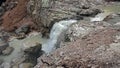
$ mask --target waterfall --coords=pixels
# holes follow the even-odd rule
[[[56,22],[53,26],[50,33],[50,37],[48,41],[46,41],[48,42],[42,45],[42,49],[45,53],[49,53],[53,51],[57,48],[59,47],[60,43],[64,38],[64,36],[66,32],[71,25],[78,22],[76,21],[78,20],[61,20],[63,21]]]

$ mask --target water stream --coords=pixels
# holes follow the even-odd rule
[[[120,11],[120,5],[110,5],[103,7],[104,6],[98,8],[101,8],[104,12],[97,15],[93,18],[91,18],[91,20],[92,22],[97,21],[102,21],[108,16],[112,14],[119,13]]]
[[[63,41],[65,33],[70,26],[75,23],[77,23],[77,20],[63,20],[61,21],[60,21],[54,24],[50,33],[50,38],[47,43],[46,43],[42,45],[42,49],[44,52],[49,54],[49,53],[53,51],[57,48],[59,48],[59,45],[61,41],[62,39]]]
[[[53,51],[57,48],[58,48],[60,43],[64,38],[65,33],[70,26],[75,23],[77,23],[77,20],[64,20],[60,21],[54,24],[50,33],[50,37],[49,39],[43,38],[42,38],[40,34],[29,36],[26,38],[22,40],[15,39],[9,43],[12,48],[13,46],[14,50],[10,55],[6,56],[0,56],[0,59],[2,59],[6,62],[11,62],[12,59],[13,61],[13,59],[22,55],[21,50],[22,49],[24,45],[29,46],[33,45],[37,43],[41,43],[42,45],[42,49],[44,52],[49,54],[49,53]],[[113,13],[117,13],[120,12],[120,6],[114,5],[110,5],[112,6],[101,7],[104,11],[104,13],[101,13],[95,16],[95,18],[92,18],[91,21],[101,21],[107,16]]]

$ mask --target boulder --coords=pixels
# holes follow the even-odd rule
[[[26,54],[33,54],[37,53],[41,51],[41,47],[42,45],[38,43],[37,43],[34,45],[29,46],[31,45],[24,45],[23,50]]]

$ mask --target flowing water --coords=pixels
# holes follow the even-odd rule
[[[42,35],[38,33],[39,34],[33,33],[33,36],[32,34],[28,36],[24,39],[20,40],[16,39],[13,39],[13,40],[9,42],[10,47],[13,47],[14,49],[14,51],[9,55],[5,56],[1,55],[3,56],[0,56],[0,59],[3,59],[5,63],[6,62],[9,62],[9,64],[12,60],[20,57],[23,56],[23,51],[22,53],[23,50],[22,49],[35,45],[37,43],[41,43],[42,45],[42,49],[45,53],[49,53],[54,50],[58,47],[59,47],[59,45],[61,41],[64,37],[64,35],[69,26],[72,25],[72,24],[78,22],[75,20],[64,20],[62,21],[61,21],[57,23],[55,23],[50,33],[50,39],[42,38]]]
[[[12,48],[13,46],[14,50],[10,55],[6,56],[0,56],[0,59],[4,59],[5,62],[9,62],[13,59],[22,55],[21,50],[25,44],[27,46],[36,44],[37,43],[41,43],[42,45],[42,49],[45,53],[49,53],[56,49],[57,48],[58,48],[61,41],[62,39],[63,41],[65,33],[70,26],[74,23],[77,23],[77,20],[65,20],[58,22],[54,24],[52,29],[50,33],[50,38],[48,39],[42,38],[40,34],[31,36],[29,36],[26,38],[22,40],[19,40],[15,39],[9,43]],[[99,14],[96,16],[94,17],[96,18],[92,18],[91,21],[101,21],[107,16],[113,13],[117,13],[120,12],[120,6],[116,5],[109,5],[111,6],[101,7],[104,11],[104,12]]]
[[[58,22],[54,24],[50,33],[50,38],[47,43],[46,43],[42,45],[42,49],[45,53],[49,53],[48,54],[53,51],[57,48],[58,48],[61,41],[62,39],[63,41],[65,33],[67,30],[73,23],[77,23],[77,20],[64,20],[59,22]]]
[[[102,21],[108,16],[112,14],[119,13],[120,11],[120,5],[109,5],[104,7],[102,7],[104,6],[100,7],[104,12],[97,15],[93,18],[91,19],[92,23],[94,21]]]
[[[47,53],[49,53],[53,51],[58,47],[59,47],[59,45],[61,41],[64,37],[65,32],[66,32],[70,25],[73,25],[71,24],[78,22],[75,20],[65,20],[61,21],[57,23],[55,23],[50,33],[50,39],[47,41],[48,42],[42,45],[42,50],[46,52]],[[104,12],[99,14],[95,16],[96,17],[91,20],[92,21],[102,21],[108,16],[111,14],[115,13],[119,13],[120,11],[120,5],[109,5],[104,7],[102,7],[104,6],[100,7]]]

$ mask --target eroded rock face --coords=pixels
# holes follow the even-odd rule
[[[29,0],[7,0],[4,5],[5,6],[3,6],[6,11],[2,17],[3,20],[2,21],[3,25],[2,23],[2,29],[6,31],[13,31],[21,26],[25,24],[28,24],[29,26],[33,25],[33,23],[31,17],[27,16],[28,14],[27,15],[27,11],[26,7],[27,9],[26,4],[27,4]]]
[[[94,4],[98,4],[96,5],[103,3],[103,0],[87,0],[89,1],[85,0],[63,0],[65,1],[59,0],[55,1],[51,0],[30,0],[28,4],[28,5],[27,9],[30,14],[34,19],[34,20],[38,26],[40,30],[40,31],[45,32],[49,32],[48,28],[49,29],[51,29],[52,25],[53,27],[54,22],[58,21],[56,20],[69,19],[77,16],[79,19],[79,15],[77,15],[77,12],[80,12],[82,8],[83,9],[89,9],[90,7],[90,6],[86,7],[84,7],[82,6],[88,5],[92,5],[91,7],[93,7],[93,3]],[[45,1],[47,2],[44,2]]]
[[[118,44],[113,45],[115,39],[116,39],[115,37],[116,35],[119,31],[117,29],[109,28],[103,28],[105,29],[100,29],[96,31],[94,31],[91,33],[85,36],[85,38],[78,39],[77,41],[71,42],[67,44],[65,44],[67,45],[63,47],[59,49],[58,49],[52,54],[48,56],[42,55],[44,56],[42,56],[38,59],[39,63],[35,68],[43,68],[47,67],[56,68],[60,66],[60,67],[67,68],[65,67],[70,68],[85,68],[90,67],[90,68],[94,67],[101,68],[119,68],[119,57],[120,59]]]
[[[119,21],[120,17],[118,20],[115,20],[116,19],[115,17],[111,19],[108,20],[113,20],[116,21],[111,23],[107,21],[93,22],[83,20],[78,23],[74,24],[67,32],[68,38],[70,38],[70,42],[64,42],[60,49],[56,49],[56,50],[51,53],[53,54],[47,55],[43,55],[38,58],[38,64],[34,67],[37,68],[48,68],[46,67],[55,68],[89,68],[119,68],[120,66],[120,45],[120,28],[115,26],[117,25],[115,24],[119,24],[117,26],[120,26],[119,23]]]

